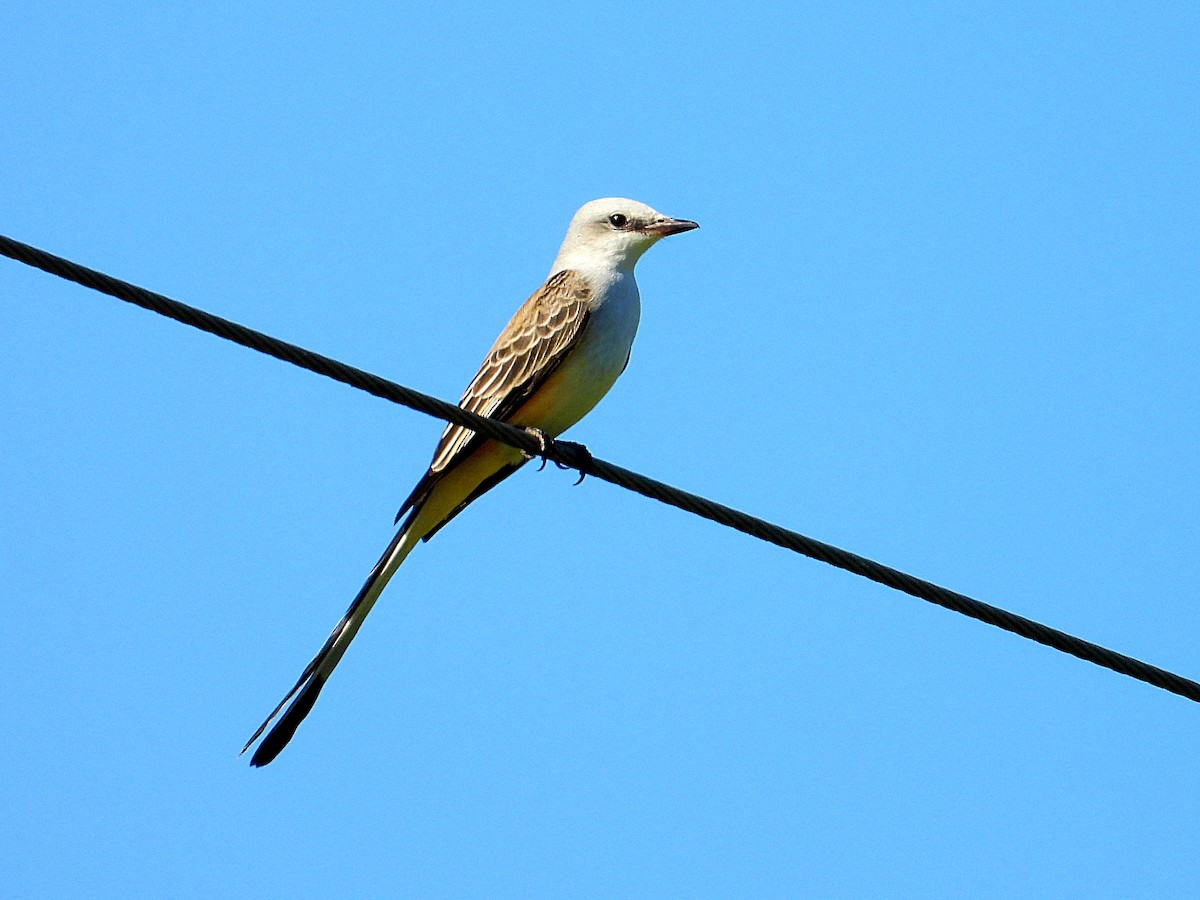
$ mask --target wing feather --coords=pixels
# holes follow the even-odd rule
[[[498,337],[459,402],[460,407],[480,415],[504,420],[518,409],[553,372],[582,336],[586,328],[592,293],[584,278],[573,270],[557,272],[521,306]],[[445,429],[437,445],[429,468],[397,514],[397,521],[411,510],[418,509],[438,480],[473,451],[481,439],[470,429],[451,424]]]

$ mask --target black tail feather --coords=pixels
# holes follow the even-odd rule
[[[296,683],[258,728],[242,749],[239,755],[244,753],[254,744],[280,712],[303,688],[306,692],[308,687],[316,678],[317,669],[331,651],[361,601],[361,592],[347,612],[335,627],[321,649],[307,665]],[[316,693],[314,693],[300,720],[308,713],[316,699]],[[299,704],[299,697],[289,710],[289,715]],[[295,730],[294,725],[289,733],[289,738]],[[276,750],[272,757],[280,752]],[[321,678],[322,686],[325,678]]]
[[[314,674],[300,692],[292,704],[263,740],[252,757],[250,765],[254,767],[265,766],[275,759],[293,737],[298,727],[311,710],[317,699],[326,679],[318,674]]]
[[[242,749],[243,754],[254,744],[289,701],[291,705],[268,734],[251,759],[251,766],[259,767],[270,763],[288,743],[301,723],[311,710],[330,672],[320,673],[320,668],[325,663],[380,576],[389,558],[406,533],[402,529],[393,539],[374,567],[357,595],[320,650],[305,668],[297,682],[261,725]]]

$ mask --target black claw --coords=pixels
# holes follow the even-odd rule
[[[575,468],[579,470],[579,477],[574,484],[574,487],[582,483],[587,474],[587,469],[591,466],[593,457],[586,446],[577,442],[558,441],[555,446],[565,458],[569,460],[571,464],[555,462],[562,469]]]
[[[574,486],[581,484],[587,475],[587,469],[591,466],[593,458],[587,447],[580,443],[565,441],[552,441],[539,429],[531,427],[523,429],[538,441],[540,450],[539,454],[531,454],[522,450],[522,454],[526,460],[532,459],[534,455],[539,455],[543,458],[537,471],[542,471],[550,458],[547,454],[552,444],[558,455],[570,462],[564,462],[557,459],[552,460],[558,469],[578,469],[580,473],[579,478],[574,482]]]

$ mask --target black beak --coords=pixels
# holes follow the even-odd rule
[[[647,224],[642,230],[647,233],[662,236],[667,236],[685,232],[698,228],[698,223],[688,220],[662,218]]]

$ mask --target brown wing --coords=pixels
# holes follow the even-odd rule
[[[484,416],[505,420],[517,410],[555,370],[583,334],[588,320],[592,290],[578,273],[565,269],[556,273],[521,306],[497,339],[460,401],[460,407]],[[450,424],[443,433],[436,448],[430,467],[398,512],[396,522],[409,511],[418,509],[441,477],[473,452],[482,439],[469,429]],[[514,471],[514,467],[487,484],[488,489]],[[484,491],[480,490],[471,496],[462,506]],[[457,508],[447,517],[447,521],[457,513]]]

